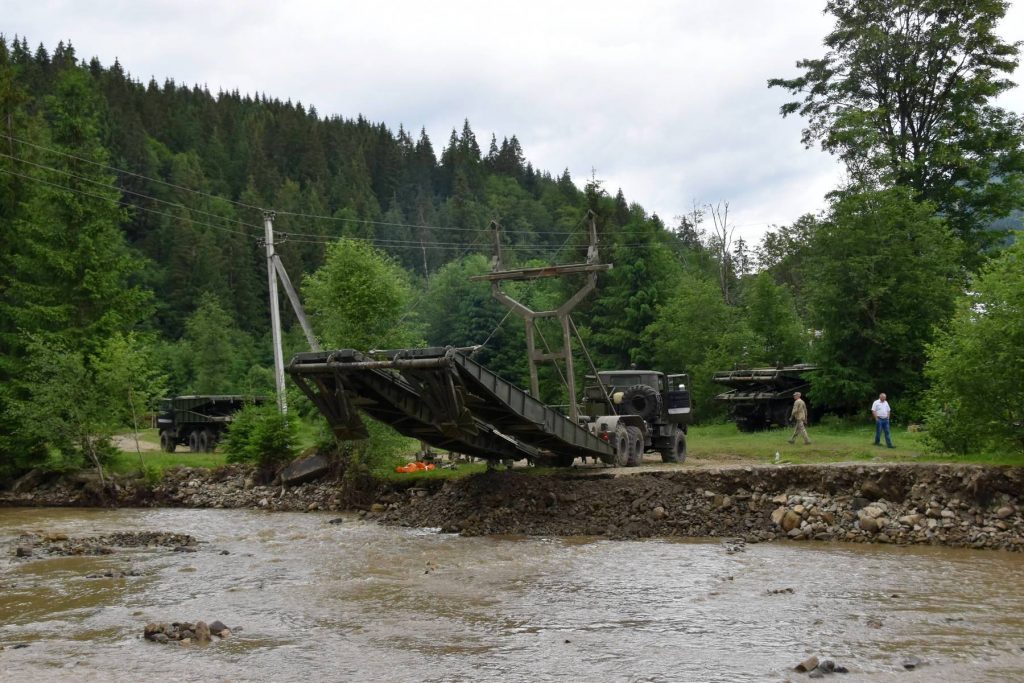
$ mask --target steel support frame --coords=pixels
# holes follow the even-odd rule
[[[491,281],[492,296],[524,320],[531,394],[539,399],[539,387],[538,362],[561,360],[564,364],[566,385],[570,400],[569,408],[571,420],[578,424],[580,414],[576,388],[572,343],[571,312],[596,288],[598,272],[610,270],[612,264],[600,264],[597,245],[596,218],[593,212],[589,212],[589,243],[586,263],[536,268],[505,270],[502,261],[500,231],[501,227],[495,220],[490,224],[494,235],[495,252],[492,262],[493,273],[469,278],[475,280]],[[502,289],[502,282],[564,276],[586,273],[586,282],[569,299],[556,309],[545,311],[535,311],[515,299]],[[557,319],[562,333],[562,347],[558,351],[547,353],[539,351],[536,342],[536,322],[541,319]]]

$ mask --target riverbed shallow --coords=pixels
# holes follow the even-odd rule
[[[718,539],[618,541],[591,538],[465,537],[428,530],[390,528],[350,516],[286,513],[245,510],[0,508],[0,678],[6,681],[69,680],[141,680],[158,677],[218,680],[503,681],[746,681],[807,679],[791,668],[811,654],[851,669],[827,678],[846,681],[1024,680],[1024,558],[1023,554],[920,546],[808,543],[729,544]],[[99,556],[13,556],[20,535],[30,533],[87,537],[126,531],[159,531],[193,535],[199,542],[196,552],[176,552],[169,548],[130,548]],[[141,638],[147,622],[221,620],[235,632],[207,645],[160,645]],[[110,571],[137,576],[86,578]],[[910,672],[902,665],[913,657],[921,662]]]

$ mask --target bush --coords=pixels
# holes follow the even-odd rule
[[[388,426],[370,418],[365,421],[370,435],[369,439],[353,442],[350,465],[360,466],[372,474],[380,475],[392,471],[395,466],[405,463],[404,454],[417,451],[418,443],[414,440],[400,434]]]
[[[276,404],[248,405],[237,413],[228,428],[223,441],[227,461],[235,463],[241,462],[256,464],[265,469],[293,459],[297,453],[298,420],[293,414],[281,415],[277,410]]]

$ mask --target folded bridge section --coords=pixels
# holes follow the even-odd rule
[[[615,456],[611,445],[522,390],[499,377],[454,348],[434,348],[387,350],[374,359],[351,349],[296,354],[285,371],[327,419],[335,435],[341,439],[361,439],[368,435],[359,411],[391,426],[398,432],[446,450],[493,460],[529,458],[542,461],[551,457],[564,463],[582,455],[607,460]]]

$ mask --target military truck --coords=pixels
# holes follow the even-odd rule
[[[772,368],[759,368],[717,372],[712,376],[712,381],[730,388],[730,390],[715,396],[713,400],[725,402],[728,406],[730,418],[734,421],[740,431],[751,432],[768,429],[775,425],[784,427],[788,424],[793,401],[792,396],[794,392],[801,391],[806,401],[810,392],[811,382],[805,375],[817,370],[817,366],[806,363]]]
[[[660,452],[663,462],[673,463],[684,462],[687,452],[686,437],[692,414],[688,374],[667,374],[655,371],[632,369],[600,372],[596,376],[588,374],[584,388],[584,410],[588,429],[598,437],[610,442],[615,448],[615,464],[619,466],[636,466],[641,464],[643,453],[651,450]]]
[[[212,452],[237,411],[246,405],[263,403],[267,398],[260,396],[223,395],[190,395],[163,399],[157,417],[161,448],[167,452],[175,452],[177,445],[187,445],[192,452]]]

